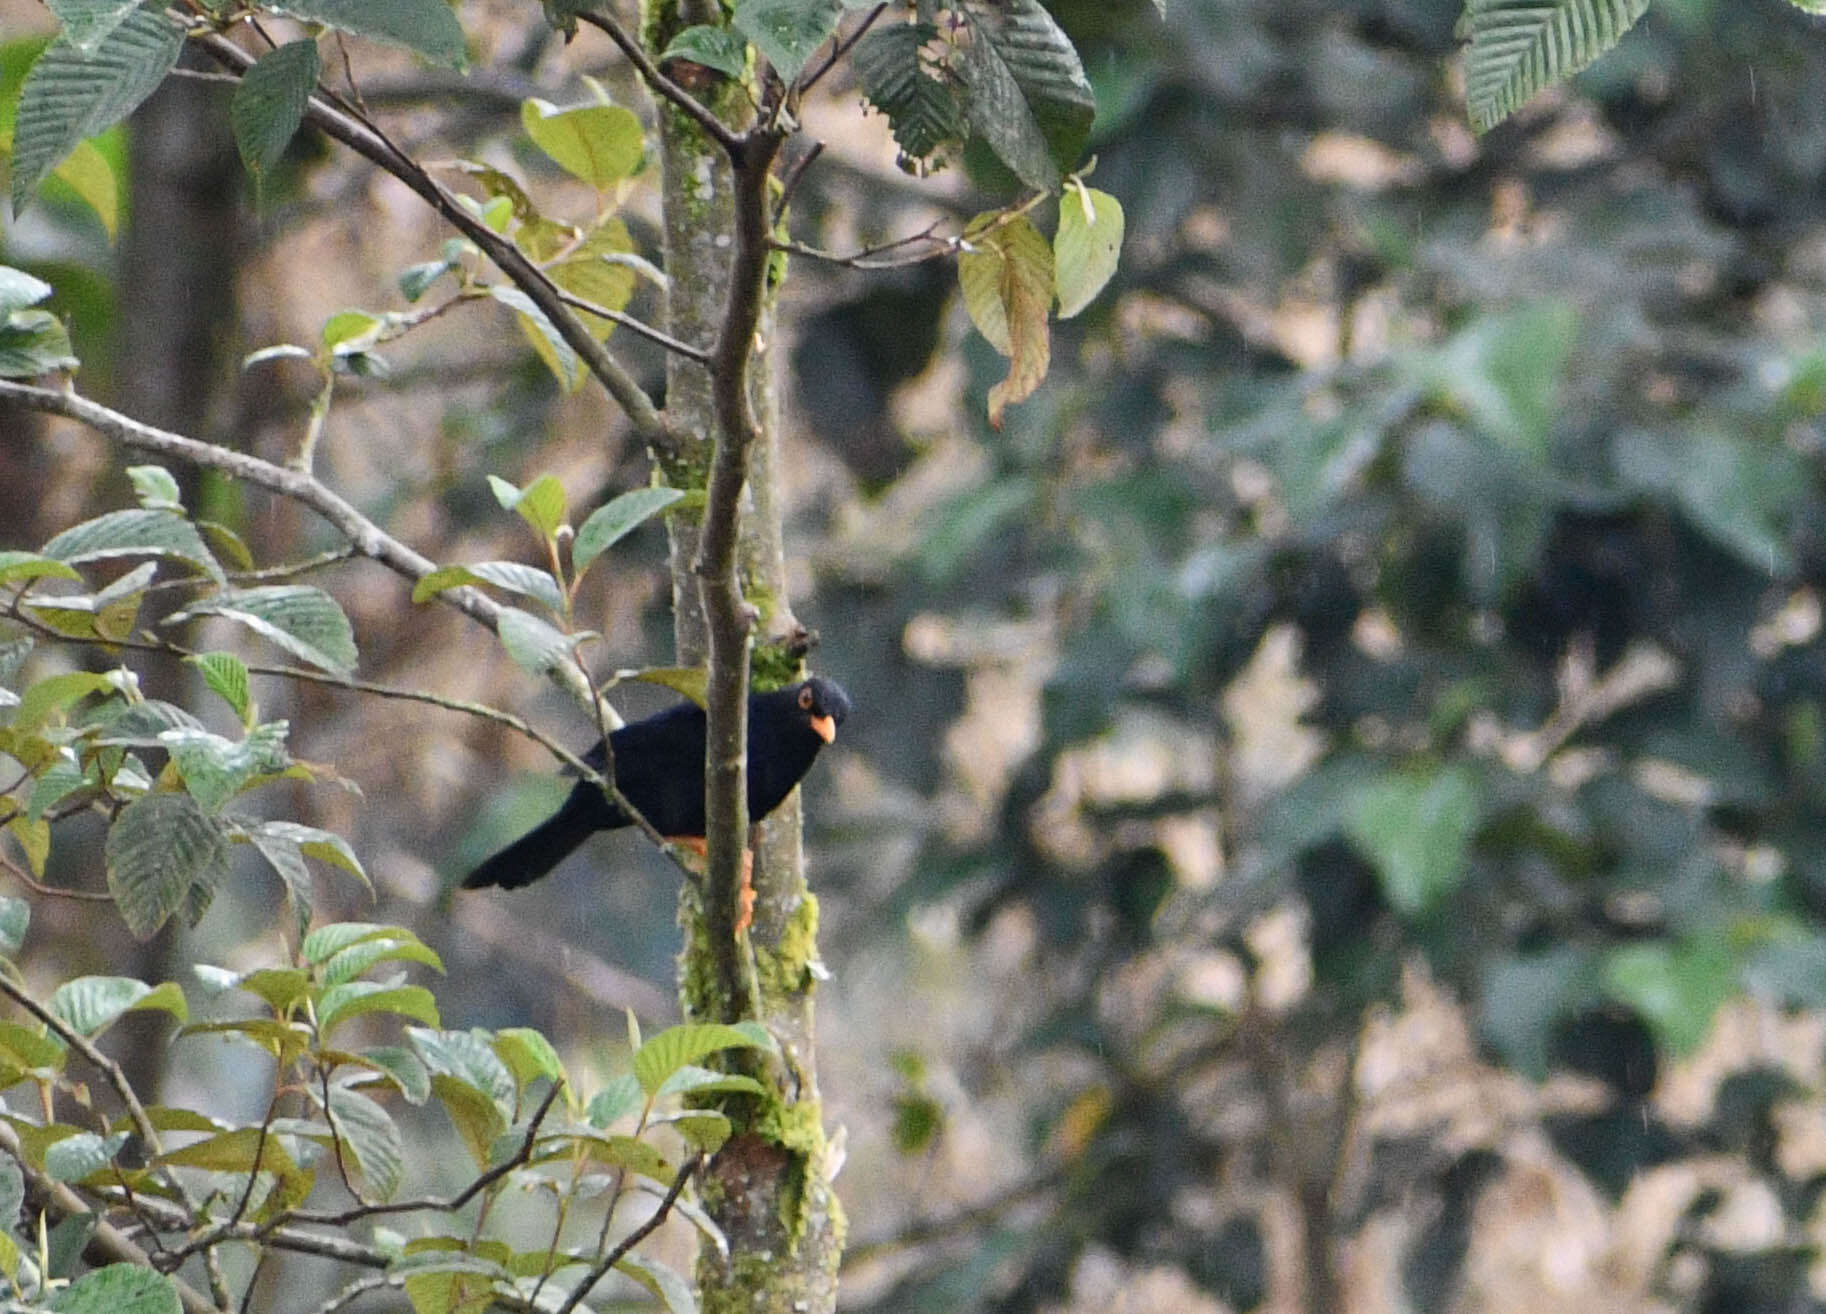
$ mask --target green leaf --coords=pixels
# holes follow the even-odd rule
[[[85,52],[93,49],[142,4],[142,0],[48,0],[48,6],[61,24],[63,39]]]
[[[686,60],[716,71],[730,78],[742,78],[747,70],[747,44],[741,36],[728,28],[699,24],[687,27],[675,35],[660,57],[661,64],[674,59]]]
[[[578,529],[571,550],[573,569],[580,577],[600,554],[654,515],[680,500],[684,495],[680,490],[666,487],[649,487],[627,491],[593,511]]]
[[[264,968],[255,970],[235,979],[236,986],[255,995],[267,1003],[276,1016],[283,1016],[308,996],[310,985],[309,974],[299,968]]]
[[[160,742],[168,749],[187,790],[205,810],[213,813],[258,777],[280,774],[292,763],[285,744],[289,724],[280,721],[254,727],[238,742],[202,729],[175,729],[160,734]]]
[[[386,323],[381,316],[359,309],[346,309],[330,315],[320,330],[320,340],[323,346],[332,349],[354,343],[372,344],[375,335]]]
[[[631,260],[617,257],[633,257],[637,250],[623,220],[612,215],[599,223],[569,256],[546,267],[548,275],[561,289],[596,307],[617,312],[624,310],[634,291],[637,273]],[[617,325],[613,319],[573,306],[573,311],[595,339],[605,340]]]
[[[277,1136],[262,1133],[262,1128],[250,1126],[232,1128],[191,1144],[168,1151],[158,1156],[156,1161],[160,1164],[193,1167],[218,1172],[240,1174],[257,1171],[286,1175],[294,1174],[299,1170]]]
[[[1059,226],[1054,238],[1054,273],[1061,320],[1075,316],[1095,298],[1116,271],[1124,230],[1124,213],[1118,201],[1107,193],[1080,185],[1067,188],[1060,199]]]
[[[674,1073],[708,1054],[731,1048],[756,1048],[772,1053],[778,1049],[771,1035],[757,1023],[745,1022],[734,1025],[712,1024],[688,1024],[671,1027],[647,1039],[633,1057],[633,1073],[648,1096],[655,1095]]]
[[[318,588],[302,585],[277,585],[230,590],[195,604],[173,617],[173,621],[197,615],[221,615],[247,626],[304,662],[338,675],[351,674],[358,659],[352,627],[336,601]]]
[[[569,655],[582,635],[568,635],[541,619],[517,608],[502,607],[498,619],[498,637],[516,664],[533,676],[541,677],[569,660]]]
[[[493,1145],[507,1128],[507,1121],[498,1102],[471,1082],[437,1070],[434,1065],[431,1081],[432,1091],[447,1113],[478,1169],[490,1167]]]
[[[415,1053],[401,1046],[372,1046],[357,1056],[360,1061],[386,1077],[410,1104],[421,1105],[431,1096],[430,1074]]]
[[[565,170],[601,193],[638,171],[645,154],[644,130],[638,116],[622,106],[600,104],[564,109],[536,97],[523,101],[520,114],[523,128],[536,145]]]
[[[1095,114],[1095,98],[1075,50],[1067,36],[1037,0],[964,0],[960,7],[976,38],[963,48],[958,70],[968,90],[967,114],[972,129],[1027,186],[1044,192],[1056,189],[1064,172],[1076,164]]]
[[[584,1117],[590,1127],[605,1129],[621,1118],[642,1106],[643,1093],[640,1083],[632,1073],[626,1073],[610,1081],[589,1100]]]
[[[26,731],[38,729],[53,717],[93,694],[117,692],[119,686],[111,675],[79,671],[72,671],[50,676],[36,682],[25,690],[12,723],[15,730]]]
[[[105,1137],[85,1132],[64,1138],[47,1147],[45,1154],[45,1172],[55,1180],[62,1182],[79,1182],[106,1167],[129,1139],[129,1133],[121,1132]]]
[[[542,310],[517,288],[497,284],[489,289],[489,295],[495,300],[514,309],[518,314],[522,330],[535,351],[551,370],[566,394],[574,392],[581,387],[584,375],[582,365],[571,345],[566,342]]]
[[[419,1028],[408,1028],[407,1033],[416,1051],[433,1073],[451,1076],[473,1087],[495,1102],[504,1103],[512,1099],[516,1089],[512,1075],[496,1053],[487,1034],[479,1031],[435,1031]]]
[[[407,928],[395,925],[359,922],[331,923],[312,932],[301,942],[299,953],[305,962],[320,967],[353,946],[376,941],[392,944],[418,942],[418,937]]]
[[[210,689],[228,703],[245,725],[252,721],[253,708],[249,675],[246,667],[239,657],[227,652],[209,652],[188,657],[184,660],[198,669]]]
[[[8,266],[0,265],[0,316],[34,305],[52,295],[53,289],[51,285],[25,272]]]
[[[656,685],[673,690],[701,707],[707,704],[707,669],[703,667],[652,667],[616,671],[611,683],[616,684],[631,680]]]
[[[615,1267],[651,1292],[663,1302],[670,1314],[698,1314],[698,1305],[693,1287],[682,1275],[659,1261],[640,1254],[627,1254],[617,1261]]]
[[[136,496],[144,508],[181,513],[183,509],[180,488],[176,480],[165,467],[157,465],[128,466],[126,472],[135,489]]]
[[[138,508],[112,512],[78,524],[56,535],[41,549],[44,555],[72,564],[123,557],[150,555],[178,559],[203,571],[219,584],[227,582],[221,568],[195,528],[184,516],[165,510]]]
[[[114,161],[89,139],[78,143],[68,156],[54,169],[52,176],[69,187],[95,214],[110,242],[116,238],[123,214],[122,183]]]
[[[396,986],[378,982],[357,980],[331,987],[323,993],[317,1008],[320,1029],[326,1037],[343,1022],[355,1017],[380,1012],[409,1017],[428,1026],[437,1027],[440,1023],[435,999],[429,990],[419,986]]]
[[[321,973],[325,985],[334,985],[355,979],[377,964],[384,962],[414,962],[429,966],[441,973],[444,969],[440,956],[416,937],[408,935],[404,937],[377,937],[364,940],[335,953],[322,964]]]
[[[1671,499],[1700,532],[1748,566],[1770,575],[1783,575],[1795,568],[1785,520],[1805,485],[1805,464],[1779,442],[1747,437],[1705,423],[1672,432],[1630,429],[1613,439],[1612,458],[1620,480],[1632,490],[1648,490]]]
[[[11,1156],[0,1156],[0,1232],[9,1231],[17,1224],[24,1203],[25,1191],[23,1172],[19,1162]]]
[[[223,823],[206,813],[187,793],[153,793],[131,803],[122,810],[108,831],[105,847],[108,886],[130,931],[141,940],[151,937],[173,913],[184,907],[194,885],[212,889],[225,872],[228,841]]]
[[[182,1314],[183,1307],[171,1278],[138,1264],[118,1263],[85,1273],[50,1297],[48,1308],[55,1314]]]
[[[29,925],[31,906],[27,900],[0,895],[0,958],[15,959],[23,945]],[[0,1210],[0,1227],[4,1227],[4,1212]]]
[[[402,1176],[404,1157],[403,1139],[396,1123],[382,1107],[362,1094],[344,1087],[333,1087],[329,1094],[328,1117],[347,1150],[352,1151],[371,1196],[383,1201],[391,1199],[397,1190]]]
[[[75,370],[80,363],[74,355],[67,331],[62,322],[49,312],[37,310],[14,311],[0,320],[0,377],[33,378],[50,373]]]
[[[566,1078],[562,1061],[548,1039],[540,1032],[531,1028],[517,1027],[503,1030],[497,1033],[494,1040],[494,1050],[514,1076],[519,1089],[523,1091],[533,1080],[543,1077],[558,1083]]]
[[[1479,825],[1480,799],[1476,779],[1466,767],[1449,766],[1437,771],[1391,773],[1365,787],[1356,797],[1345,825],[1347,834],[1362,854],[1376,867],[1384,894],[1396,910],[1407,916],[1423,912],[1455,888],[1463,878],[1471,841]]]
[[[463,69],[468,61],[464,34],[451,8],[441,0],[287,0],[272,7],[309,21],[320,22],[352,34],[402,46],[434,63]]]
[[[562,613],[564,604],[562,590],[550,572],[517,562],[492,561],[443,567],[420,579],[414,587],[413,602],[422,602],[452,587],[481,583],[487,583],[534,600],[556,613]]]
[[[321,60],[315,39],[305,38],[288,43],[266,53],[244,74],[230,101],[229,118],[237,148],[246,168],[259,184],[278,163],[303,120],[309,98],[321,74]]]
[[[402,271],[397,280],[397,284],[402,294],[409,303],[416,303],[432,285],[446,273],[453,271],[459,267],[448,259],[415,264]]]
[[[839,0],[738,0],[731,20],[733,27],[749,39],[788,85],[794,82],[814,53],[835,31],[841,12]]]
[[[189,1020],[187,1000],[176,982],[167,982],[155,987],[131,978],[115,976],[85,976],[68,981],[59,986],[48,1003],[50,1011],[77,1033],[89,1038],[96,1037],[127,1011],[164,1010],[182,1023]]]
[[[52,1077],[62,1070],[68,1052],[62,1041],[39,1030],[10,1022],[0,1022],[0,1062],[34,1076]]]
[[[950,68],[929,56],[929,44],[938,41],[938,29],[930,23],[915,22],[878,26],[856,45],[852,55],[865,99],[887,116],[905,168],[909,161],[926,162],[941,148],[960,141],[966,129],[966,109],[961,85]]]
[[[0,587],[20,581],[49,577],[81,581],[81,575],[65,562],[28,551],[16,550],[0,551]]]
[[[156,89],[177,61],[185,33],[159,7],[135,8],[88,50],[81,49],[65,36],[54,41],[35,62],[21,90],[15,123],[12,159],[12,201],[15,212],[22,211],[36,187],[82,140],[97,135],[125,117]]]
[[[1481,134],[1496,126],[1541,90],[1571,77],[1616,45],[1626,31],[1648,10],[1650,0],[1467,0],[1462,23],[1469,36],[1465,67],[1467,107],[1473,131]]]
[[[688,1064],[674,1071],[655,1093],[656,1097],[687,1094],[745,1093],[765,1096],[766,1088],[753,1078],[744,1075],[723,1073],[694,1065]]]
[[[1678,1056],[1692,1053],[1706,1037],[1718,1008],[1735,993],[1737,986],[1737,962],[1722,936],[1668,943],[1655,942],[1623,945],[1610,953],[1602,968],[1605,994],[1634,1008],[1647,1020],[1659,1040]]]

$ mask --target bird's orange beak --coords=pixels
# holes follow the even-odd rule
[[[832,717],[827,714],[810,717],[809,723],[813,729],[826,744],[834,743],[836,735],[836,726]]]

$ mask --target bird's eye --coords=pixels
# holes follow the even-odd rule
[[[800,690],[797,699],[798,706],[804,710],[811,710],[814,702],[814,692],[809,685]]]

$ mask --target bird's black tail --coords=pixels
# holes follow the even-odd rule
[[[577,790],[554,815],[479,865],[462,883],[463,888],[470,889],[498,886],[504,889],[515,889],[531,883],[546,875],[602,826],[599,796],[582,796]]]

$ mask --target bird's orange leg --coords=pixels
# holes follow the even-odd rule
[[[737,916],[734,927],[734,934],[739,937],[751,927],[756,894],[753,882],[753,853],[751,849],[744,848],[742,870],[737,893]],[[669,842],[692,852],[699,858],[707,861],[707,840],[703,837],[684,836],[680,837],[667,837]]]

